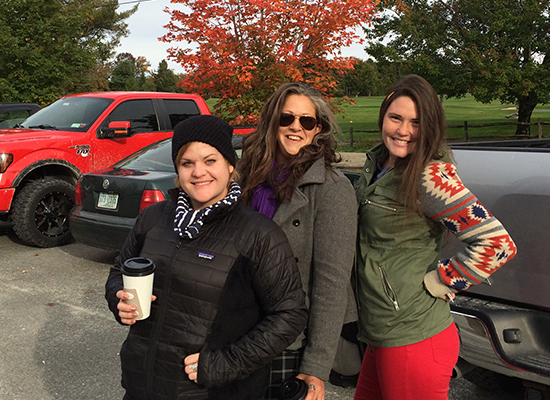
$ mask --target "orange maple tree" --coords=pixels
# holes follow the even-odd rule
[[[215,112],[236,124],[255,124],[259,110],[267,98],[283,83],[291,81],[304,81],[328,96],[336,87],[338,74],[352,67],[351,59],[341,56],[340,48],[363,40],[355,33],[357,28],[368,22],[373,10],[373,0],[171,0],[171,4],[181,4],[180,9],[164,8],[171,17],[170,23],[165,26],[169,32],[160,38],[161,41],[185,45],[171,47],[168,51],[168,58],[180,63],[188,74],[180,84],[187,89],[207,97],[221,97],[215,107]]]

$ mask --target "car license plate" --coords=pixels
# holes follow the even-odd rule
[[[119,195],[117,194],[100,193],[97,206],[98,208],[109,209],[113,210],[117,208]]]

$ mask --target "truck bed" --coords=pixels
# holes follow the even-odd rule
[[[492,285],[482,284],[468,290],[467,295],[475,294],[483,298],[492,299],[513,305],[533,307],[537,309],[550,310],[550,296],[546,296],[550,284],[550,267],[548,246],[550,242],[550,139],[533,140],[459,143],[450,145],[455,159],[459,176],[465,184],[492,213],[501,221],[516,243],[518,250],[516,257],[491,276]],[[444,249],[444,255],[447,256],[463,247],[455,238]]]
[[[520,140],[493,141],[475,142],[468,142],[448,144],[453,149],[458,149],[483,150],[490,149],[504,151],[532,151],[532,149],[540,149],[540,151],[550,151],[550,139],[524,139]]]

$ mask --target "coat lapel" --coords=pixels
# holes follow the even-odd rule
[[[310,195],[306,194],[307,188],[308,185],[319,184],[323,183],[325,179],[325,163],[324,157],[312,163],[312,165],[300,179],[294,191],[291,199],[280,204],[273,217],[273,221],[281,226],[286,220],[297,212],[301,208],[307,206],[310,200]]]

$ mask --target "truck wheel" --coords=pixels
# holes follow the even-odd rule
[[[67,181],[57,178],[45,178],[30,182],[21,189],[14,199],[12,214],[13,229],[17,235],[24,243],[40,247],[50,247],[65,244],[71,240],[71,235],[69,229],[69,217],[70,211],[74,204],[74,195],[75,187]]]

